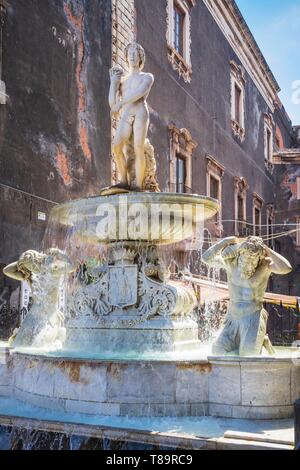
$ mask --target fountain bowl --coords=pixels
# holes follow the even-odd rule
[[[156,245],[176,243],[194,236],[195,231],[200,232],[203,227],[204,221],[214,216],[219,211],[219,203],[214,199],[193,194],[165,193],[130,192],[125,194],[119,194],[86,198],[57,205],[51,210],[50,224],[59,226],[66,229],[69,236],[75,235],[82,241],[89,243],[110,243],[122,240]]]

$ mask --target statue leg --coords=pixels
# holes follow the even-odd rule
[[[236,352],[237,348],[238,334],[238,326],[235,320],[230,318],[226,318],[224,328],[212,346],[212,353],[216,355],[221,355],[226,354],[232,352]]]
[[[132,126],[123,118],[119,124],[119,125],[114,138],[113,143],[113,153],[115,157],[117,168],[121,179],[121,183],[128,185],[127,174],[127,165],[126,158],[124,154],[124,147],[127,141],[129,140],[132,133]]]
[[[257,355],[261,354],[262,349],[266,334],[268,313],[263,308],[262,310],[248,315],[241,319],[240,330],[240,338],[239,353],[241,356],[252,355]]]
[[[145,142],[147,135],[149,123],[149,119],[147,115],[146,117],[144,111],[141,115],[137,114],[134,124],[134,144],[135,160],[136,178],[136,182],[139,189],[142,189],[145,176],[146,169],[145,146]]]

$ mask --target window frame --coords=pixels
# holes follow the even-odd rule
[[[170,177],[168,185],[168,190],[172,192],[176,186],[176,166],[177,164],[176,159],[177,155],[179,155],[186,160],[186,181],[185,185],[187,190],[192,189],[192,165],[193,151],[198,146],[197,142],[193,140],[191,134],[186,128],[178,129],[173,123],[168,126],[169,131],[170,145]]]
[[[187,164],[186,157],[179,152],[177,152],[175,156],[175,189],[177,193],[186,193],[186,190],[188,187],[186,183],[187,181]],[[184,166],[183,167],[184,171],[183,173],[184,177],[184,181],[183,182],[179,182],[178,177],[179,176],[178,171],[178,163],[179,161],[183,162]],[[179,191],[179,187],[181,184],[182,186],[183,191]]]
[[[190,82],[192,73],[191,56],[191,21],[190,16],[192,7],[195,5],[195,0],[167,0],[167,34],[166,34],[168,53],[168,59],[174,69],[178,72],[179,76],[183,78],[185,82]],[[174,23],[175,15],[175,8],[179,10],[183,14],[182,29],[183,32],[182,37],[183,44],[182,45],[182,53],[175,48],[175,27]]]
[[[263,205],[264,201],[258,194],[254,193],[253,194],[253,200],[252,219],[253,231],[253,235],[257,236],[261,236],[262,215],[262,213]],[[256,211],[260,211],[259,212],[258,234],[257,232],[256,215]]]
[[[215,158],[208,154],[206,156],[207,163],[206,180],[206,195],[211,198],[211,177],[218,181],[219,185],[218,190],[218,197],[217,199],[220,205],[220,209],[216,215],[216,220],[220,233],[224,232],[223,231],[222,220],[222,209],[223,187],[223,180],[225,169],[225,167],[218,162]]]
[[[300,249],[300,217],[296,217],[296,245],[297,249],[299,247]]]
[[[273,119],[271,115],[266,113],[264,115],[264,157],[265,165],[270,171],[273,167],[273,163],[274,143],[274,134],[275,136],[274,130],[275,124]]]
[[[242,142],[245,138],[245,83],[246,85],[245,75],[244,71],[242,67],[237,65],[235,61],[231,60],[230,63],[231,102],[231,124],[234,136],[238,138]],[[237,98],[236,93],[237,89],[239,92],[239,119],[237,119],[236,111],[237,107]]]
[[[235,226],[234,228],[236,236],[240,236],[240,228],[242,229],[246,228],[247,224],[247,193],[249,186],[246,179],[242,177],[235,177],[234,180],[234,222]],[[238,200],[239,196],[243,201],[243,217],[240,222],[238,215]]]

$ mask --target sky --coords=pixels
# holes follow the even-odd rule
[[[281,89],[279,96],[284,106],[294,125],[300,125],[300,0],[236,0],[236,2],[279,85]]]

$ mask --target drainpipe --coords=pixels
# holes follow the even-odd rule
[[[7,99],[6,91],[6,87],[5,83],[2,79],[2,49],[3,45],[2,42],[3,30],[4,22],[6,14],[6,9],[7,5],[5,1],[4,0],[0,0],[0,104],[6,104],[6,97]]]
[[[300,450],[300,399],[297,399],[294,405],[295,424],[295,448],[296,450]]]

